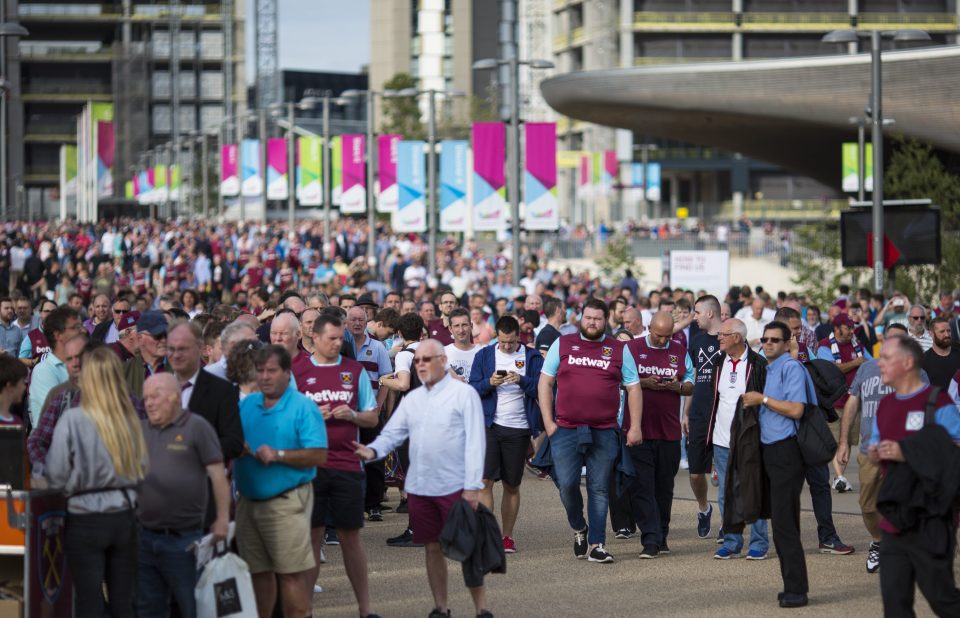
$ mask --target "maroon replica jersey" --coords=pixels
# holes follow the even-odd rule
[[[670,391],[644,390],[642,407],[641,430],[644,439],[676,441],[681,440],[680,413],[681,395]],[[649,346],[646,336],[626,342],[627,347],[636,362],[639,379],[654,377],[661,381],[682,380],[684,376],[686,349],[673,338],[664,349]],[[625,432],[630,429],[629,403],[625,401],[623,425]]]
[[[556,422],[559,427],[572,428],[583,425],[599,429],[616,428],[620,402],[620,387],[622,380],[623,343],[607,335],[599,341],[592,341],[581,338],[579,332],[559,337],[559,349],[560,363],[556,378],[557,389],[556,400]]]
[[[448,327],[444,325],[443,319],[441,318],[430,321],[427,325],[427,329],[429,334],[429,338],[434,339],[438,341],[445,346],[453,343],[454,341]]]
[[[853,360],[857,357],[856,350],[852,342],[844,343],[837,342],[840,356],[839,362],[845,363]],[[835,402],[834,407],[838,410],[842,410],[849,396],[846,390],[843,395]],[[856,375],[856,369],[855,369],[844,374],[848,390],[851,385]],[[824,347],[831,350],[830,337],[822,339],[817,343],[818,347]]]
[[[333,366],[317,366],[309,359],[297,363],[294,368],[298,390],[316,403],[318,407],[322,405],[329,405],[332,409],[344,403],[357,413],[359,405],[359,380],[368,379],[362,366],[354,360],[341,357],[340,365]],[[362,470],[361,464],[355,455],[350,442],[359,440],[358,426],[350,421],[331,419],[325,421],[328,444],[326,468],[354,472]]]

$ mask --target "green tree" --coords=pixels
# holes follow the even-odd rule
[[[930,144],[913,139],[898,138],[894,142],[894,147],[884,179],[885,199],[928,198],[941,209],[941,243],[942,257],[940,265],[896,267],[894,277],[894,286],[916,302],[929,303],[940,289],[954,289],[960,286],[960,200],[960,177],[947,169]]]
[[[839,231],[839,226],[833,222],[826,224],[807,224],[799,226],[794,230],[794,246],[788,260],[797,274],[790,279],[812,303],[822,306],[829,305],[836,297],[839,284],[846,283],[856,288],[867,275],[866,270],[861,268],[842,268],[840,264],[841,253]]]
[[[426,131],[421,118],[421,111],[416,97],[391,97],[382,99],[383,118],[381,124],[381,132],[389,134],[398,134],[409,140],[426,139]],[[383,83],[383,89],[396,91],[417,87],[416,80],[410,75],[406,73],[398,73]]]
[[[628,239],[624,237],[613,237],[606,243],[605,253],[596,259],[596,263],[605,277],[611,279],[622,277],[627,269],[631,270],[635,278],[641,279],[644,274],[642,269],[635,259]]]

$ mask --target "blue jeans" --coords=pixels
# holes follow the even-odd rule
[[[725,481],[730,449],[713,444],[713,448],[715,465],[719,480],[718,502],[722,518],[724,507],[724,497]],[[768,525],[766,520],[758,520],[751,525],[751,535],[749,549],[766,554],[769,548]],[[725,533],[723,547],[735,553],[741,552],[744,542],[742,533]]]
[[[198,577],[194,552],[185,551],[187,547],[201,538],[203,534],[201,530],[185,531],[180,535],[164,534],[142,529],[140,535],[138,571],[137,608],[139,618],[168,618],[170,614],[170,600],[171,594],[178,605],[182,618],[194,618],[196,614],[194,591]]]
[[[620,447],[616,429],[589,429],[592,442],[582,453],[578,443],[578,432],[574,429],[558,428],[550,439],[550,447],[553,464],[554,477],[567,515],[569,525],[575,530],[583,530],[589,521],[588,543],[592,545],[605,542],[605,524],[608,508],[608,493],[609,481]],[[583,519],[583,500],[580,488],[581,470],[585,464],[587,471],[586,483],[587,495],[587,522]]]

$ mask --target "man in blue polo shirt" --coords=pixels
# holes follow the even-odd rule
[[[240,555],[249,565],[260,616],[271,615],[277,596],[277,575],[279,577],[284,615],[306,615],[310,612],[312,585],[304,575],[315,566],[310,537],[310,518],[312,513],[313,493],[311,482],[316,475],[316,467],[325,464],[327,441],[325,426],[314,402],[290,387],[291,361],[289,353],[282,346],[270,345],[259,350],[255,360],[257,382],[261,392],[250,395],[241,402],[240,413],[246,441],[243,456],[235,460],[234,473],[240,495],[236,515],[236,537]]]
[[[753,391],[744,393],[742,400],[744,406],[760,406],[759,417],[763,464],[769,478],[771,518],[774,539],[785,589],[778,597],[780,607],[789,608],[807,606],[808,579],[800,532],[800,498],[805,476],[805,466],[796,437],[796,423],[803,415],[805,404],[817,401],[813,383],[802,363],[793,358],[789,352],[791,332],[788,325],[775,320],[764,327],[761,343],[768,363],[764,393]]]

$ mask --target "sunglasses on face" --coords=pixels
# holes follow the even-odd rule
[[[431,356],[425,356],[417,357],[413,359],[413,363],[417,365],[422,364],[427,364],[433,360],[442,356],[440,355],[433,355]]]
[[[786,340],[782,338],[772,337],[763,337],[759,340],[764,344],[769,343],[781,343]]]

